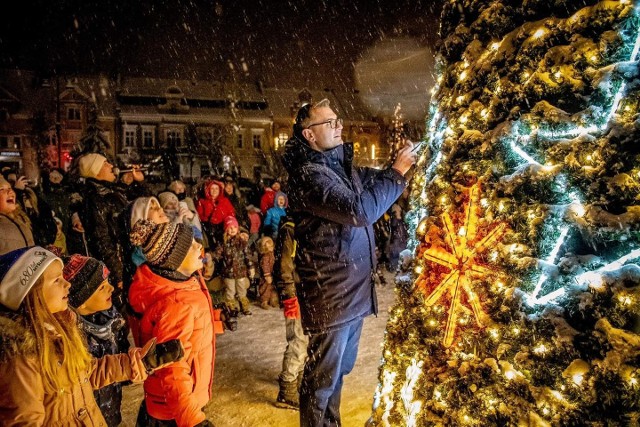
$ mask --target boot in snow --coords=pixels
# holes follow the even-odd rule
[[[282,380],[279,380],[279,387],[280,387],[275,406],[281,408],[294,409],[299,410],[299,394],[298,390],[297,381],[286,382]]]
[[[252,313],[250,309],[250,301],[245,297],[239,299],[241,312],[245,315],[251,315]]]

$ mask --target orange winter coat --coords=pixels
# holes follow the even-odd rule
[[[157,337],[158,344],[176,338],[181,341],[185,354],[181,360],[154,372],[144,383],[145,399],[147,411],[152,417],[162,420],[175,420],[179,427],[187,426],[191,427],[206,419],[202,408],[210,401],[213,376],[215,352],[215,334],[223,331],[218,311],[213,309],[209,293],[201,278],[192,277],[185,281],[173,281],[156,274],[144,263],[136,271],[129,293],[129,302],[134,311],[142,316],[139,320],[138,331],[131,331],[138,335],[137,340],[144,342],[153,337]]]

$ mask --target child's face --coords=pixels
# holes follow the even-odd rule
[[[112,295],[114,288],[109,283],[107,279],[105,279],[94,292],[78,309],[82,315],[91,314],[108,309],[112,307]]]
[[[52,314],[66,310],[68,307],[68,298],[70,283],[64,279],[62,271],[63,271],[62,263],[53,261],[42,274],[43,280],[43,293],[45,302],[47,307]]]
[[[156,224],[160,224],[169,222],[169,220],[161,206],[153,200],[150,204],[147,216],[147,219],[155,223]]]
[[[203,267],[203,257],[202,246],[199,242],[194,239],[188,252],[178,269],[181,272],[185,273],[190,276],[192,274]]]
[[[273,252],[274,250],[274,244],[272,240],[266,240],[264,243],[264,248],[266,252]]]
[[[285,198],[283,196],[279,196],[277,200],[278,206],[280,207],[284,207],[285,205]]]
[[[238,226],[232,225],[227,228],[227,232],[228,236],[233,237],[237,235],[238,233]]]

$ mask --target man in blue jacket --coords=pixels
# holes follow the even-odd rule
[[[355,363],[364,317],[378,311],[373,276],[376,261],[373,225],[396,201],[407,185],[404,176],[415,162],[412,143],[400,150],[392,167],[384,170],[353,167],[353,146],[342,142],[342,121],[329,106],[329,101],[325,99],[313,105],[307,104],[298,111],[293,130],[294,135],[286,144],[284,162],[289,174],[289,203],[297,225],[295,234],[298,245],[296,264],[300,280],[297,291],[305,333],[309,335],[308,358],[304,371],[300,394],[300,427],[340,426],[340,400],[343,377],[351,371]]]

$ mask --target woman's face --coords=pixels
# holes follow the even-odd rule
[[[0,184],[0,213],[7,214],[13,212],[16,208],[16,195],[9,183]]]
[[[109,283],[106,278],[89,298],[80,306],[78,311],[83,315],[91,314],[108,309],[112,307],[112,295],[114,288]]]
[[[151,200],[147,216],[147,219],[155,223],[156,224],[160,224],[169,222],[169,220],[161,206],[154,200]]]
[[[202,245],[194,239],[188,252],[181,264],[178,270],[190,276],[194,272],[202,268],[203,266],[203,260]]]
[[[220,190],[219,186],[214,184],[210,186],[210,195],[212,199],[216,199],[219,195],[220,194]]]
[[[54,314],[68,309],[68,298],[70,283],[63,278],[63,267],[61,262],[53,261],[42,274],[43,282],[43,293],[45,302],[50,312]]]

